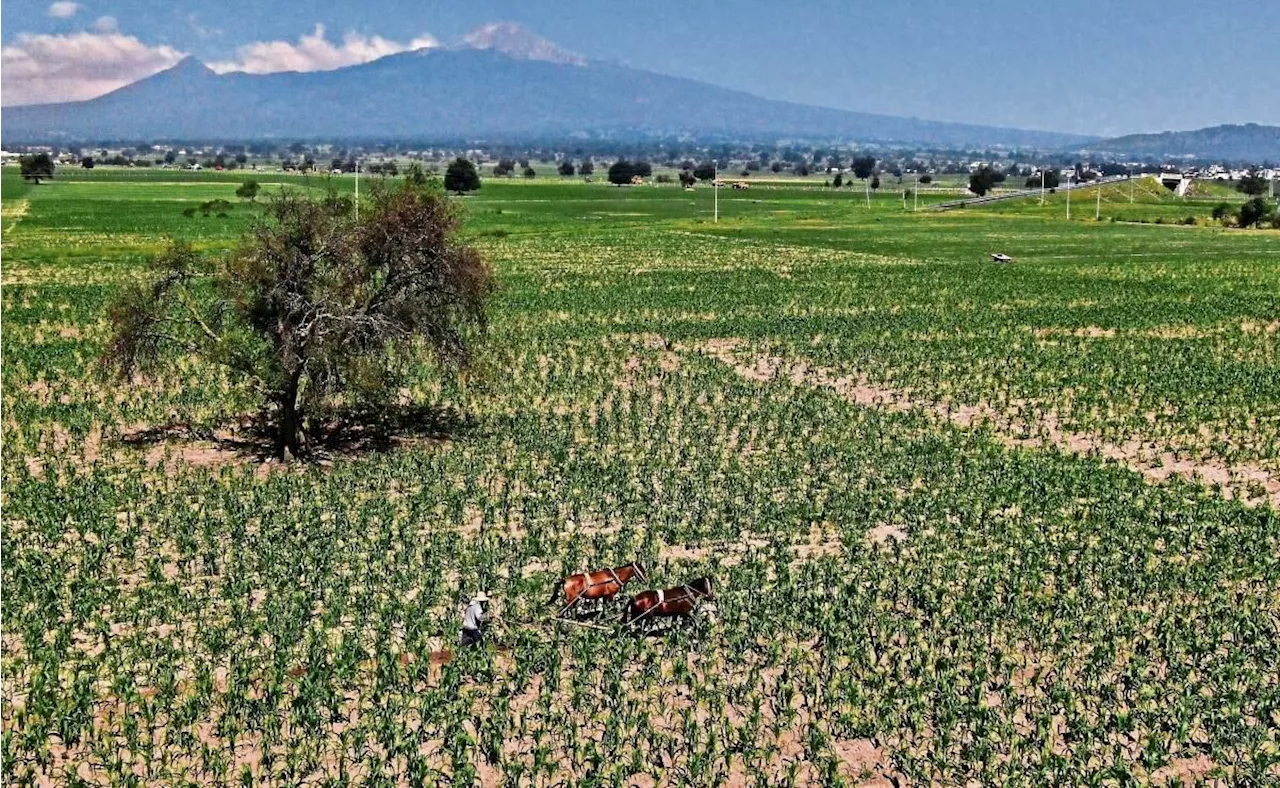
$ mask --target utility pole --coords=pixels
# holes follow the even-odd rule
[[[1047,171],[1043,166],[1041,169],[1042,173],[1041,202],[1041,206],[1045,205],[1046,201],[1046,179]]]
[[[1131,165],[1127,167],[1128,176],[1130,183],[1130,203],[1132,204],[1134,201],[1135,184],[1133,178],[1132,169]]]
[[[1066,191],[1067,201],[1066,200],[1067,211],[1067,220],[1069,221],[1071,217],[1071,199],[1072,179],[1075,173],[1069,173]]]
[[[1096,198],[1095,221],[1100,220],[1100,211],[1101,199],[1102,185],[1095,186]]]
[[[919,175],[918,171],[915,175],[915,186],[913,190],[913,212],[918,212],[918,199],[919,179]]]
[[[864,180],[865,191],[866,197],[866,205],[869,210],[871,206],[870,199],[870,190],[869,185],[870,181],[870,177],[874,177],[874,172],[873,175]]]
[[[718,224],[718,161],[713,159],[713,206],[714,204],[713,222]]]
[[[355,170],[355,217],[358,221],[359,213],[359,181],[360,165],[357,159]]]

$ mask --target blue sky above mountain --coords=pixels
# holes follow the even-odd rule
[[[1236,122],[1280,123],[1280,82],[1265,76],[1280,32],[1276,14],[1229,12],[1199,0],[1165,0],[1159,4],[1089,0],[1060,4],[997,0],[969,4],[931,0],[898,3],[737,1],[733,4],[658,0],[639,6],[569,0],[547,3],[487,0],[462,4],[409,0],[374,0],[358,4],[293,0],[227,0],[214,4],[175,0],[61,0],[55,3],[15,0],[4,5],[2,98],[4,105],[89,97],[170,66],[189,53],[221,70],[273,71],[333,68],[415,48],[454,44],[483,24],[509,19],[547,37],[566,52],[745,90],[768,97],[838,108],[947,120],[1105,135]]]

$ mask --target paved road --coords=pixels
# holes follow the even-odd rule
[[[1039,197],[1041,193],[1040,188],[1035,188],[980,197],[975,197],[946,202],[931,206],[932,210],[944,211],[967,206],[1030,197]],[[1127,175],[1107,177],[1094,181],[1059,186],[1055,191],[1068,191],[1099,187],[1128,180]]]

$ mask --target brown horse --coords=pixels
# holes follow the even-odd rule
[[[624,566],[571,575],[564,579],[562,586],[562,592],[566,601],[560,611],[561,613],[583,600],[606,600],[616,596],[626,584],[637,578],[643,582],[647,582],[647,573],[639,562],[633,561]],[[560,592],[555,592],[549,602],[554,603],[560,601]]]
[[[670,589],[642,592],[631,599],[624,616],[624,623],[630,624],[645,618],[664,618],[688,616],[696,609],[702,600],[714,600],[714,596],[710,578],[702,577]]]

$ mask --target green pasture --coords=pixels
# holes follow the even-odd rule
[[[262,215],[233,192],[247,176],[273,188],[354,191],[354,178],[94,169],[28,187],[7,168],[0,175],[3,347],[3,771],[6,783],[771,785],[858,784],[877,778],[912,784],[1148,784],[1180,779],[1251,785],[1280,781],[1280,249],[1278,232],[1227,230],[1206,220],[1221,192],[1182,200],[1141,182],[1104,188],[1100,222],[1092,190],[1049,196],[944,212],[904,209],[900,188],[887,182],[867,208],[863,191],[796,183],[720,189],[698,188],[485,178],[480,191],[457,199],[466,233],[498,275],[485,350],[465,377],[422,368],[401,395],[447,424],[372,448],[285,467],[261,461],[244,429],[256,405],[243,382],[194,358],[176,358],[171,373],[121,384],[96,375],[112,295],[173,237],[221,255]],[[718,617],[651,637],[552,624],[549,600],[565,573],[643,560],[656,588],[707,575],[716,583]],[[433,662],[456,639],[460,597],[487,588],[503,620],[489,648]],[[233,204],[224,218],[198,211],[216,198]]]

